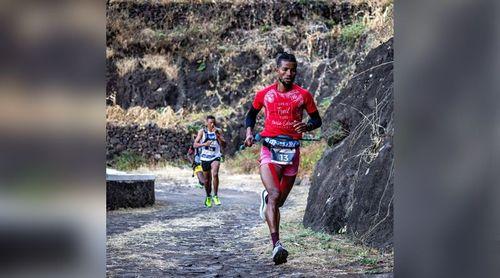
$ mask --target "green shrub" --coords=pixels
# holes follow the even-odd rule
[[[243,174],[258,173],[258,160],[260,156],[260,147],[261,146],[257,145],[250,148],[245,149],[236,153],[233,157],[228,159],[226,165],[231,165],[231,171]]]
[[[377,258],[369,257],[364,257],[366,256],[362,257],[359,261],[361,264],[369,266],[376,266],[378,262],[378,260]]]
[[[349,132],[346,128],[346,125],[338,121],[334,121],[328,129],[323,133],[323,137],[327,139],[327,143],[329,147],[331,147],[341,141],[348,136]]]
[[[314,142],[303,142],[301,149],[301,159],[300,163],[299,176],[310,175],[313,171],[317,162],[318,162],[322,155],[326,146],[326,143],[322,141],[318,141]]]
[[[328,97],[324,98],[319,104],[319,107],[320,111],[324,111],[323,112],[327,110],[327,108],[331,105],[333,97]]]
[[[187,126],[187,129],[190,134],[197,134],[199,130],[203,128],[203,123],[199,122],[194,122],[196,123],[192,123]]]
[[[259,27],[261,28],[259,28],[262,33],[264,33],[270,31],[272,29],[271,26],[272,25],[266,24],[261,26]]]
[[[206,63],[202,60],[198,60],[197,62],[198,64],[197,71],[204,71],[206,68]]]
[[[366,27],[362,22],[358,21],[346,26],[341,30],[340,39],[343,42],[348,44],[352,44],[356,42],[363,33],[364,32]]]
[[[167,34],[163,33],[165,32],[160,31],[156,30],[158,31],[155,31],[155,35],[157,39],[162,40],[163,40],[167,38]]]
[[[339,23],[335,20],[333,19],[329,19],[324,21],[325,25],[329,28],[331,28],[338,24]]]
[[[117,170],[126,171],[136,169],[143,165],[147,162],[145,158],[138,154],[130,151],[125,151],[115,158],[114,162],[114,166],[115,166]]]

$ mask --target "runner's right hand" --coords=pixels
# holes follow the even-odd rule
[[[253,145],[254,141],[254,136],[251,134],[247,134],[247,136],[244,143],[246,145],[244,146],[251,147]]]

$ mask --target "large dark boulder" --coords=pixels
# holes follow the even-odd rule
[[[331,233],[345,232],[357,241],[378,248],[390,248],[393,243],[393,206],[394,194],[393,190],[394,176],[393,136],[394,132],[393,89],[393,41],[392,39],[370,52],[362,62],[357,65],[356,72],[348,84],[332,102],[325,115],[321,134],[328,139],[329,146],[318,163],[312,177],[307,206],[303,221],[306,227]]]
[[[139,106],[146,107],[153,109],[169,106],[175,106],[177,102],[178,94],[177,86],[174,81],[169,78],[164,72],[158,69],[143,68],[141,65],[139,68],[126,74],[116,82],[116,86],[117,90],[116,95],[116,103],[125,109],[134,106]],[[108,80],[108,86],[111,86],[113,80]]]

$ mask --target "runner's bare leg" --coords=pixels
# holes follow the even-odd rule
[[[284,204],[294,184],[296,177],[296,175],[292,176],[289,176],[283,175],[282,179],[280,181],[280,194],[279,207],[282,207]]]
[[[213,179],[212,182],[213,184],[214,196],[217,196],[218,194],[219,178],[218,174],[220,165],[220,162],[218,161],[213,161],[211,164],[211,174]]]
[[[199,171],[198,173],[197,171],[197,177],[201,185],[202,183],[204,186],[205,182],[205,177],[203,173],[203,171]]]
[[[204,171],[203,173],[205,180],[205,184],[204,182],[206,193],[207,196],[211,196],[211,175],[210,171]]]
[[[275,178],[272,172],[269,167],[274,167],[274,165],[270,164],[265,164],[260,166],[260,173],[261,179],[268,194],[268,198],[266,212],[265,210],[266,220],[271,234],[279,231],[279,201],[280,197],[279,186],[279,181],[281,174],[281,169],[276,169],[280,167],[275,167],[276,171],[277,177]]]

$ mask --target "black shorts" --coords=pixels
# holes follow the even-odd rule
[[[210,161],[201,161],[202,169],[206,172],[211,170],[211,163],[214,161],[219,161],[219,163],[221,159],[220,158],[216,158]]]

